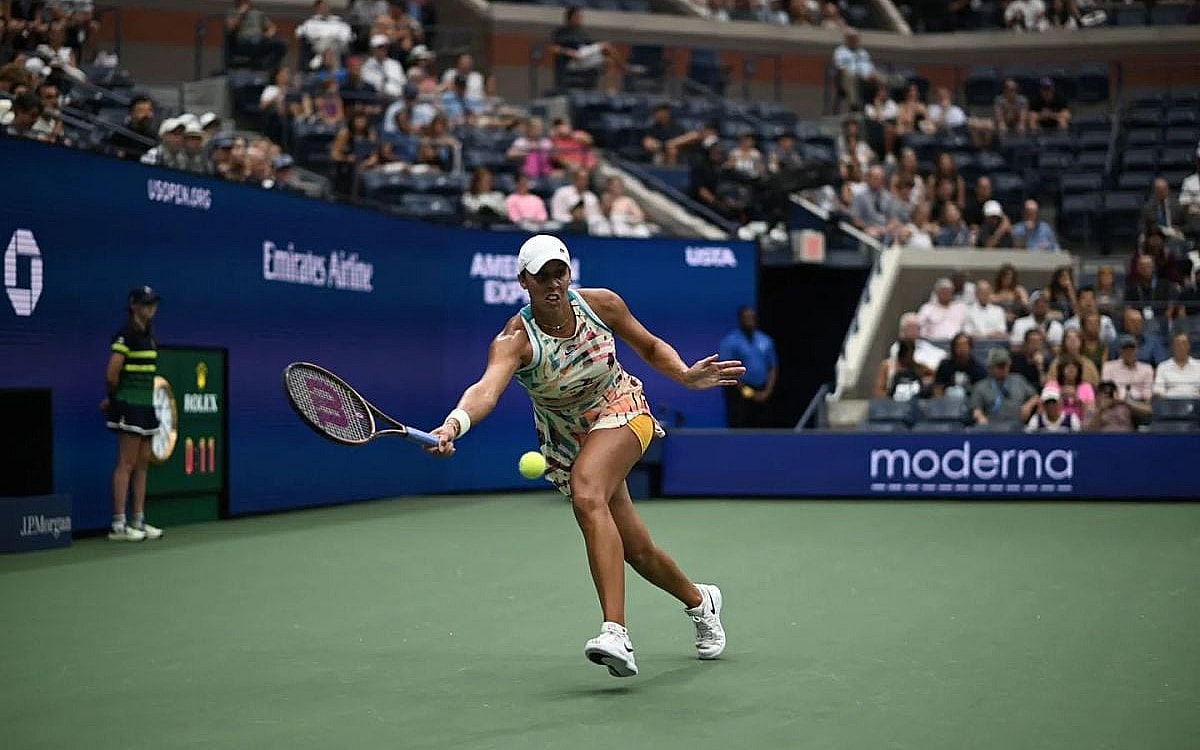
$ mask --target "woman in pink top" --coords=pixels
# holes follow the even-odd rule
[[[545,203],[539,196],[529,192],[530,181],[528,176],[523,173],[519,173],[516,178],[515,191],[507,197],[505,201],[509,220],[516,224],[535,223],[545,223],[548,218]]]
[[[524,132],[513,143],[506,154],[509,159],[520,163],[519,172],[533,179],[548,177],[553,173],[554,167],[552,156],[554,148],[552,141],[544,135],[542,121],[537,118],[530,118],[525,125]]]
[[[1057,364],[1051,371],[1052,380],[1046,382],[1045,387],[1058,389],[1061,395],[1061,405],[1064,413],[1073,413],[1083,422],[1090,420],[1095,406],[1095,393],[1093,387],[1083,379],[1081,362],[1077,356],[1064,353],[1057,359]]]

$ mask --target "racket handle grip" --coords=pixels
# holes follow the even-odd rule
[[[408,427],[406,433],[407,437],[413,441],[431,447],[438,445],[440,441],[438,437],[427,432]]]

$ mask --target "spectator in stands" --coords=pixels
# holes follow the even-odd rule
[[[893,246],[902,249],[930,249],[934,247],[932,234],[937,231],[937,225],[931,222],[929,214],[929,206],[928,202],[922,202],[912,209],[910,220],[897,230]]]
[[[966,306],[961,302],[953,299],[954,289],[953,282],[948,278],[938,278],[934,286],[935,299],[924,303],[918,311],[921,337],[934,341],[948,341],[962,330],[966,317]]]
[[[551,219],[565,223],[571,220],[571,212],[576,204],[582,202],[584,206],[585,220],[591,222],[599,219],[598,198],[590,188],[591,180],[591,174],[588,170],[579,169],[570,173],[570,182],[556,189],[551,199],[550,208]]]
[[[925,184],[918,171],[918,163],[916,154],[914,150],[907,147],[901,150],[899,160],[890,182],[890,188],[894,197],[906,206],[910,215],[919,206],[926,202]]]
[[[1013,238],[1016,247],[1037,251],[1057,252],[1060,248],[1055,232],[1048,222],[1039,219],[1039,206],[1037,201],[1031,199],[1024,201],[1022,219],[1013,228]]]
[[[570,207],[569,217],[567,221],[562,223],[561,232],[569,234],[587,235],[591,233],[586,213],[586,204],[582,199]],[[598,205],[594,222],[598,224],[602,221],[599,211]]]
[[[1107,346],[1114,343],[1118,335],[1110,315],[1100,313],[1096,300],[1095,288],[1090,285],[1085,285],[1077,290],[1075,302],[1075,314],[1063,323],[1066,330],[1083,328],[1082,319],[1091,313],[1097,314],[1097,333],[1099,341]],[[1085,334],[1085,341],[1089,338]]]
[[[962,219],[962,208],[954,198],[954,183],[947,179],[934,180],[931,175],[927,184],[931,186],[930,191],[932,195],[930,202],[932,215],[938,217],[945,222],[946,208],[952,205],[958,212],[958,216]],[[972,229],[969,236],[974,236],[976,230]]]
[[[966,198],[965,183],[959,172],[953,156],[950,152],[943,151],[936,157],[934,169],[930,175],[929,180],[935,183],[945,181],[953,185],[952,199],[960,209],[964,207]]]
[[[1098,372],[1102,370],[1104,363],[1109,360],[1109,344],[1102,339],[1101,326],[1101,317],[1095,310],[1081,314],[1081,325],[1079,329],[1082,336],[1082,355],[1096,368]]]
[[[920,91],[916,84],[908,84],[905,90],[905,95],[899,105],[897,111],[896,130],[898,135],[902,137],[915,132],[926,130],[927,126],[928,111],[920,96]]]
[[[513,223],[529,231],[537,231],[548,219],[545,204],[540,196],[530,192],[530,177],[523,172],[517,173],[514,192],[506,198],[506,203],[508,219]]]
[[[871,236],[884,242],[889,242],[892,236],[906,218],[902,207],[885,187],[884,169],[879,166],[873,166],[867,172],[867,190],[854,196],[851,206],[851,220],[856,227]]]
[[[1084,343],[1082,331],[1078,329],[1065,329],[1058,356],[1050,362],[1049,370],[1054,373],[1058,365],[1062,362],[1069,359],[1075,359],[1079,361],[1080,373],[1083,380],[1094,386],[1100,381],[1100,367],[1085,356],[1083,347]]]
[[[1115,271],[1111,265],[1103,265],[1097,268],[1095,283],[1095,296],[1097,311],[1113,317],[1122,305],[1123,297],[1123,291],[1117,288],[1115,281]]]
[[[1136,336],[1126,333],[1118,338],[1117,345],[1119,354],[1118,358],[1105,363],[1101,372],[1101,380],[1114,382],[1118,390],[1116,396],[1132,404],[1147,405],[1152,397],[1155,373],[1153,366],[1138,359],[1139,342]]]
[[[843,44],[834,49],[833,64],[837,72],[839,89],[852,112],[862,110],[864,84],[873,84],[883,82],[871,59],[870,53],[861,46],[861,38],[857,29],[849,28],[845,31]]]
[[[1151,197],[1147,202],[1142,211],[1142,231],[1148,233],[1156,226],[1166,235],[1174,237],[1181,235],[1181,228],[1185,222],[1183,212],[1179,202],[1171,196],[1169,184],[1166,179],[1159,177],[1154,180]]]
[[[1004,309],[1010,325],[1019,317],[1025,314],[1028,308],[1029,296],[1026,290],[1019,282],[1018,274],[1013,264],[1005,263],[998,269],[993,288],[993,301]]]
[[[942,348],[921,337],[921,324],[917,312],[905,312],[899,320],[898,341],[893,343],[889,350],[889,358],[895,361],[898,351],[898,343],[903,342],[912,342],[914,349],[914,359],[932,376],[943,359],[947,356],[947,352]]]
[[[942,210],[940,228],[937,235],[934,239],[934,245],[938,247],[969,247],[971,243],[971,232],[968,226],[962,220],[960,211],[957,205],[952,202],[946,202]]]
[[[1154,366],[1167,359],[1169,355],[1158,333],[1152,330],[1147,332],[1142,310],[1133,306],[1126,306],[1123,312],[1123,333],[1133,338],[1137,344],[1137,359]]]
[[[280,67],[272,73],[272,83],[265,87],[261,93],[259,105],[264,117],[264,133],[274,141],[282,141],[285,130],[291,122],[307,119],[312,116],[312,101],[294,85],[290,69],[286,67]]]
[[[963,331],[976,339],[989,339],[1004,340],[1008,339],[1007,324],[1004,309],[992,302],[992,284],[985,279],[979,279],[975,286],[975,300],[967,306],[966,315],[963,325]]]
[[[543,126],[541,118],[531,117],[518,127],[520,135],[514,140],[507,153],[507,158],[511,161],[519,162],[519,171],[532,179],[541,179],[550,176],[553,172],[553,142],[543,134]]]
[[[27,138],[33,140],[39,140],[39,135],[34,128],[43,112],[43,104],[36,94],[29,92],[25,92],[16,96],[12,103],[12,118],[6,127],[6,134],[10,136]]]
[[[1038,328],[1031,328],[1026,331],[1020,351],[1014,351],[1011,355],[1011,371],[1020,374],[1037,388],[1046,381],[1052,356],[1047,347],[1044,332]]]
[[[984,206],[983,212],[984,216],[983,222],[980,226],[975,241],[975,247],[987,249],[1010,248],[1014,247],[1012,224],[999,203],[994,200],[989,200]]]
[[[1137,264],[1142,256],[1152,257],[1155,279],[1176,287],[1183,279],[1183,260],[1168,246],[1165,231],[1161,226],[1151,224],[1147,229],[1137,250],[1131,257],[1127,273],[1130,277],[1137,275]]]
[[[1050,317],[1060,320],[1065,320],[1072,316],[1077,305],[1077,297],[1075,287],[1073,268],[1069,265],[1059,266],[1054,270],[1047,285],[1050,295]]]
[[[388,0],[351,0],[346,15],[346,20],[350,25],[354,33],[355,38],[358,43],[355,47],[355,52],[363,52],[362,41],[371,40],[374,35],[371,29],[376,20],[382,16],[387,16],[390,10]]]
[[[380,155],[380,140],[368,114],[359,107],[351,110],[345,125],[339,130],[330,146],[330,158],[333,165],[335,188],[341,195],[353,195],[358,174],[378,166]]]
[[[453,170],[456,163],[456,154],[461,152],[461,143],[451,132],[447,118],[439,112],[423,130],[416,161],[438,171],[447,172]]]
[[[1010,0],[1004,9],[1004,22],[1006,27],[1019,32],[1021,31],[1038,32],[1046,30],[1048,22],[1045,16],[1045,5],[1044,0]]]
[[[390,39],[385,35],[377,34],[370,38],[370,56],[362,65],[362,78],[376,90],[388,97],[396,98],[402,96],[407,79],[402,64],[389,56]]]
[[[1200,360],[1190,357],[1190,339],[1187,332],[1179,331],[1172,336],[1171,357],[1159,363],[1156,368],[1153,389],[1154,398],[1181,399],[1200,399]]]
[[[114,132],[108,142],[118,158],[138,160],[157,140],[154,128],[155,112],[153,102],[148,96],[138,95],[132,98],[129,105],[128,114],[122,126],[131,134],[120,131]],[[152,141],[148,145],[144,140]]]
[[[473,56],[464,52],[456,58],[455,66],[446,70],[443,74],[441,82],[443,89],[451,88],[456,78],[461,77],[466,80],[466,96],[473,100],[482,100],[486,99],[485,84],[485,78],[482,73],[475,69]]]
[[[984,222],[983,209],[988,202],[993,200],[992,182],[988,176],[984,175],[977,178],[971,198],[967,200],[963,212],[964,221],[973,229],[977,229]]]
[[[653,109],[651,119],[642,140],[643,149],[653,163],[672,166],[677,163],[680,149],[699,138],[699,131],[687,132],[674,120],[671,106],[666,103],[661,103]]]
[[[186,121],[183,137],[184,169],[197,174],[208,174],[211,169],[211,160],[205,152],[205,135],[197,119],[193,118]]]
[[[1011,361],[1010,353],[1001,346],[988,351],[989,376],[975,384],[969,401],[975,424],[979,426],[1003,423],[1027,423],[1039,402],[1038,391],[1021,375],[1010,371]]]
[[[272,184],[268,185],[264,183],[264,187],[269,187],[277,190],[292,191],[300,191],[295,171],[295,163],[293,157],[287,154],[281,154],[274,157],[271,163],[274,174]]]
[[[1075,0],[1051,0],[1046,17],[1049,28],[1060,30],[1076,30],[1079,26],[1080,13]]]
[[[1183,219],[1193,227],[1193,233],[1195,224],[1200,218],[1200,143],[1196,149],[1196,171],[1184,179],[1181,186],[1179,200],[1180,208],[1183,214]],[[1200,7],[1199,3],[1194,7]]]
[[[738,326],[719,342],[718,352],[722,359],[738,359],[747,368],[740,387],[724,389],[727,426],[731,428],[762,428],[772,426],[772,412],[770,403],[778,378],[778,360],[773,339],[758,328],[757,313],[752,307],[744,306],[737,309]]]
[[[966,333],[960,332],[955,335],[951,341],[951,356],[941,362],[936,372],[933,383],[933,396],[940,397],[947,395],[957,395],[964,398],[969,396],[974,384],[987,377],[987,371],[972,355],[972,337]]]
[[[317,120],[328,127],[340,127],[345,119],[345,112],[342,99],[339,92],[337,80],[333,78],[328,78],[321,83],[319,92],[312,102],[312,109]]]
[[[363,60],[357,56],[352,56],[346,59],[345,74],[339,85],[339,93],[343,101],[343,105],[360,109],[372,116],[378,114],[381,109],[377,89],[363,78]]]
[[[597,154],[593,147],[594,141],[592,137],[587,131],[574,128],[567,118],[562,117],[554,119],[550,133],[552,149],[552,158],[556,168],[569,172],[580,169],[591,171],[598,163]]]
[[[875,398],[890,398],[897,401],[909,401],[928,396],[931,392],[931,382],[934,376],[934,371],[914,359],[915,343],[910,340],[901,340],[892,345],[895,354],[881,361],[877,374],[874,394]]]
[[[273,175],[268,153],[259,146],[250,146],[246,153],[246,175],[243,181],[250,186],[269,188],[273,183]]]
[[[968,118],[962,108],[954,104],[950,89],[941,85],[935,91],[935,102],[928,107],[927,131],[944,135],[964,133],[968,125]]]
[[[1037,328],[1043,331],[1050,346],[1056,349],[1061,344],[1063,333],[1062,322],[1049,316],[1050,308],[1050,293],[1048,289],[1041,289],[1030,295],[1030,314],[1014,321],[1011,331],[1010,344],[1014,347],[1021,346],[1024,340],[1025,332],[1030,328]]]
[[[276,36],[277,27],[263,12],[252,7],[251,0],[235,0],[233,9],[226,17],[226,31],[232,38],[232,51],[235,56],[244,56],[249,59],[251,67],[258,70],[269,70],[278,67],[287,52],[287,44]]]
[[[644,212],[637,202],[632,198],[624,193],[624,183],[620,177],[615,176],[608,179],[604,193],[611,201],[611,207],[608,217],[614,235],[621,237],[646,237],[650,235],[650,230],[646,224]]]
[[[1011,134],[1022,135],[1026,132],[1030,125],[1029,103],[1026,97],[1020,93],[1016,81],[1012,79],[1006,79],[1003,84],[1002,93],[995,98],[994,105],[994,119],[996,132],[1003,137]]]
[[[409,84],[415,86],[422,97],[435,98],[440,92],[441,87],[434,75],[435,54],[424,45],[417,45],[410,51],[406,73]]]
[[[736,145],[729,152],[726,164],[728,174],[745,182],[754,182],[763,178],[766,173],[766,165],[764,157],[757,147],[754,132],[743,132],[739,137]]]
[[[43,105],[42,113],[32,128],[37,140],[47,143],[58,143],[62,141],[63,135],[63,124],[60,118],[60,89],[51,79],[47,80],[37,87],[36,93]]]
[[[848,165],[852,163],[857,164],[865,173],[876,159],[875,153],[866,142],[860,138],[860,125],[857,119],[849,117],[842,122],[842,132],[836,141],[836,150],[843,177],[847,174]]]
[[[1133,432],[1135,423],[1135,411],[1132,404],[1119,395],[1116,383],[1109,380],[1102,380],[1097,389],[1096,408],[1092,417],[1085,426],[1085,430],[1094,432],[1121,433]],[[1147,416],[1149,412],[1146,410],[1142,413]]]
[[[725,218],[741,220],[745,207],[729,193],[722,190],[722,182],[725,177],[725,167],[726,161],[724,149],[718,141],[708,147],[708,158],[697,162],[691,170],[690,183],[693,198]]]
[[[1095,394],[1092,384],[1083,379],[1081,362],[1077,357],[1063,354],[1050,367],[1051,374],[1044,387],[1054,389],[1061,394],[1060,403],[1064,413],[1072,415],[1082,422],[1090,419],[1095,405]]]
[[[873,89],[872,100],[865,105],[864,113],[867,121],[872,124],[878,135],[877,150],[890,160],[894,160],[896,151],[897,131],[896,127],[898,111],[896,102],[892,100],[887,88],[877,83]],[[870,127],[868,133],[868,140],[872,137]]]
[[[1026,424],[1025,431],[1029,433],[1052,433],[1075,432],[1080,431],[1082,423],[1078,415],[1073,411],[1068,411],[1063,408],[1062,398],[1058,389],[1049,384],[1042,389],[1039,407]]]
[[[315,55],[310,67],[318,67],[321,62],[321,55],[328,50],[335,52],[338,56],[348,53],[355,34],[349,24],[338,16],[331,13],[328,0],[316,0],[313,4],[314,13],[296,29],[296,37],[306,43]]]
[[[1068,128],[1071,120],[1071,113],[1066,98],[1058,92],[1052,79],[1048,77],[1042,77],[1039,82],[1039,92],[1036,100],[1031,107],[1031,120],[1030,124],[1033,129],[1048,130],[1064,130]]]
[[[473,123],[478,115],[483,111],[485,104],[482,100],[473,100],[467,94],[467,83],[465,78],[456,76],[449,89],[441,92],[441,111],[448,119],[452,126],[456,127],[464,123],[468,124]]]
[[[619,79],[629,68],[624,59],[613,45],[605,41],[595,42],[583,28],[583,11],[581,7],[570,7],[565,12],[564,24],[553,33],[550,51],[555,57],[556,72],[573,72],[592,71],[605,74],[609,79],[607,87],[610,92],[617,92]]]
[[[484,167],[479,167],[474,170],[468,189],[463,194],[461,199],[464,211],[465,223],[469,226],[488,227],[494,224],[508,221],[508,211],[505,198],[502,193],[494,189],[492,172]]]
[[[140,159],[141,163],[149,165],[160,166],[175,169],[186,169],[186,159],[184,155],[184,133],[186,129],[186,123],[175,118],[168,118],[160,124],[159,132],[160,144],[148,151]]]
[[[1164,314],[1172,294],[1171,284],[1168,280],[1157,275],[1154,259],[1151,255],[1140,255],[1136,257],[1134,273],[1126,279],[1124,301],[1129,304],[1135,304],[1142,308],[1145,319],[1152,319],[1156,315]]]

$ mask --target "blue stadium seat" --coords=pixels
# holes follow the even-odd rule
[[[1105,151],[1084,151],[1079,154],[1075,166],[1077,170],[1090,170],[1104,173],[1108,168],[1109,153]]]
[[[1071,128],[1074,132],[1082,134],[1086,132],[1101,131],[1107,133],[1111,131],[1111,120],[1107,114],[1083,114],[1072,118],[1071,124]]]
[[[1052,132],[1040,136],[1038,139],[1038,144],[1041,151],[1057,151],[1075,153],[1078,149],[1077,139],[1069,132]]]
[[[1194,126],[1169,126],[1165,132],[1165,143],[1169,146],[1185,146],[1194,145],[1200,142],[1200,127]]]
[[[1196,145],[1189,147],[1172,147],[1164,148],[1160,156],[1158,165],[1161,170],[1173,170],[1188,169],[1194,165],[1197,159]]]
[[[1193,399],[1155,399],[1152,403],[1152,421],[1156,423],[1169,422],[1181,422],[1190,423],[1200,426],[1200,403]]]
[[[413,218],[444,223],[454,222],[458,217],[457,202],[445,196],[419,193],[407,193],[401,196],[398,212]]]
[[[1108,100],[1110,91],[1109,72],[1107,63],[1086,63],[1079,66],[1076,73],[1076,100],[1085,103],[1102,103]]]
[[[1157,127],[1152,128],[1142,127],[1127,130],[1125,141],[1128,148],[1158,147],[1162,141],[1162,130]]]
[[[337,132],[336,126],[331,126],[318,122],[309,123],[301,122],[294,122],[292,129],[292,154],[296,161],[303,166],[318,168],[324,167],[330,163],[330,148]]]
[[[1200,123],[1200,117],[1194,108],[1187,109],[1171,109],[1166,112],[1166,122],[1167,126],[1194,126]]]
[[[689,167],[650,166],[644,166],[646,172],[682,193],[690,194],[690,171]]]
[[[946,397],[923,400],[918,403],[917,418],[918,422],[948,423],[955,424],[960,427],[965,426],[970,417],[968,405],[965,399],[947,396]]]
[[[1065,196],[1098,191],[1102,190],[1104,181],[1103,176],[1091,170],[1090,172],[1072,172],[1064,173],[1060,179],[1060,192]]]
[[[1111,192],[1105,195],[1102,207],[1102,216],[1104,220],[1106,238],[1110,239],[1129,240],[1137,236],[1141,211],[1145,201],[1145,191],[1136,192]]]
[[[1004,205],[1020,204],[1025,198],[1025,183],[1023,178],[1018,175],[1007,172],[998,172],[990,175],[994,195],[999,202]]]
[[[1159,160],[1158,150],[1154,148],[1139,148],[1135,149],[1128,149],[1122,153],[1122,170],[1140,170],[1151,171],[1157,168]]]
[[[1099,222],[1102,203],[1102,194],[1097,191],[1062,196],[1058,217],[1059,234],[1063,239],[1076,242],[1088,242],[1099,236]]]
[[[1135,172],[1130,171],[1123,172],[1117,180],[1116,186],[1117,190],[1135,192],[1140,191],[1143,195],[1148,194],[1154,179],[1155,174],[1151,172]]]
[[[898,401],[888,398],[875,398],[870,401],[868,406],[867,423],[872,425],[887,424],[901,424],[906,428],[912,425],[916,418],[916,401]]]
[[[1080,132],[1078,140],[1080,151],[1097,151],[1106,152],[1111,147],[1112,141],[1112,135],[1107,130],[1103,131],[1096,130]]]
[[[1127,110],[1122,120],[1128,127],[1157,127],[1162,125],[1163,121],[1163,112],[1161,107],[1150,107],[1144,106],[1134,106]]]
[[[414,183],[411,175],[407,173],[386,173],[380,170],[372,170],[364,173],[360,176],[360,184],[365,198],[388,203],[398,203],[401,196],[414,190]]]
[[[713,49],[692,48],[687,71],[687,78],[718,95],[723,96],[729,77],[729,68],[721,63],[718,51]]]
[[[1177,193],[1181,189],[1183,181],[1196,171],[1192,169],[1177,170],[1164,170],[1160,172],[1159,176],[1166,180],[1171,189]]]

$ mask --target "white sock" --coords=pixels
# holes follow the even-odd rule
[[[113,514],[112,521],[112,526],[114,530],[120,530],[124,528],[126,524],[126,517],[124,513],[119,514]]]

